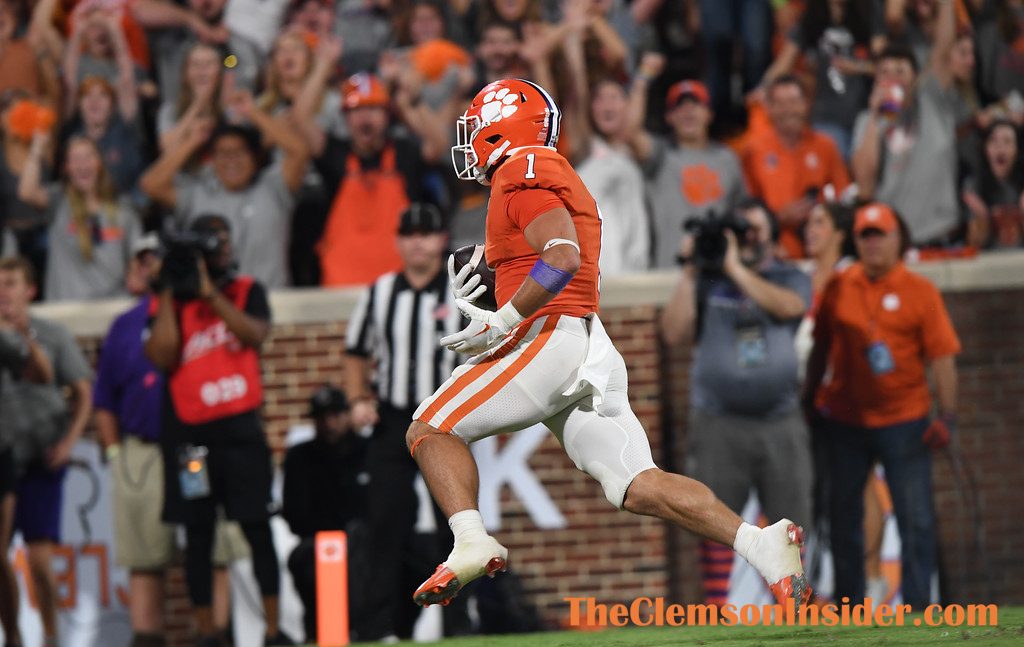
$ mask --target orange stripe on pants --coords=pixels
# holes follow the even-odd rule
[[[558,321],[559,316],[553,315],[546,320],[540,333],[526,348],[521,355],[517,358],[502,372],[460,406],[441,423],[439,427],[440,431],[451,433],[455,425],[511,381],[540,351],[548,341]]]
[[[496,363],[508,355],[525,336],[533,325],[531,321],[529,325],[522,326],[516,331],[515,335],[486,360],[472,367],[443,392],[439,394],[431,404],[417,420],[430,424],[430,420],[447,404],[466,388],[480,377]]]

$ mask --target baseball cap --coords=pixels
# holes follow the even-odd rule
[[[710,106],[710,95],[706,87],[702,82],[694,80],[683,80],[671,86],[668,91],[666,99],[666,109],[670,110],[678,106],[684,98],[691,98],[695,99],[704,106]]]
[[[156,232],[151,232],[142,236],[135,240],[131,247],[131,253],[134,258],[146,252],[150,252],[160,254],[161,246],[159,237]]]
[[[341,88],[342,105],[345,110],[369,106],[388,107],[390,103],[389,93],[380,80],[374,75],[364,72],[360,72],[350,77],[344,81]]]
[[[898,219],[894,211],[887,204],[876,202],[862,207],[856,211],[854,226],[854,233],[858,235],[862,232],[869,229],[875,229],[885,233],[890,233],[899,229]]]
[[[444,219],[438,207],[429,203],[413,203],[401,214],[398,234],[403,236],[418,233],[437,233],[446,231]]]
[[[316,390],[311,397],[309,403],[309,416],[314,418],[327,413],[338,413],[348,411],[350,407],[346,397],[342,391],[333,385],[329,384],[324,384]]]

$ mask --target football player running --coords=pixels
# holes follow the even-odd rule
[[[800,561],[801,529],[786,518],[764,529],[745,523],[699,481],[659,469],[653,461],[646,433],[628,403],[626,366],[598,320],[598,265],[601,243],[601,218],[598,206],[566,159],[556,152],[561,113],[547,91],[527,80],[509,79],[493,82],[479,92],[458,122],[457,145],[451,149],[458,177],[491,186],[486,221],[485,257],[495,272],[497,311],[481,309],[472,303],[486,289],[467,264],[457,275],[450,262],[458,308],[472,321],[463,331],[441,339],[441,346],[475,355],[416,410],[406,441],[435,499],[447,517],[456,541],[449,557],[413,594],[418,605],[447,604],[468,582],[504,569],[509,552],[486,532],[477,506],[478,470],[467,443],[542,423],[552,431],[576,467],[599,481],[609,502],[620,509],[664,519],[701,536],[732,547],[759,571],[780,603],[792,597],[798,606],[810,599],[810,589]]]

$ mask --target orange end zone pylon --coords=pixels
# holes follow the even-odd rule
[[[317,628],[317,644],[323,647],[342,647],[349,644],[349,625],[347,539],[344,531],[324,531],[317,533],[315,541],[316,558]]]

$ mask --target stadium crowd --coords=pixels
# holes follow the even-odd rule
[[[132,242],[146,230],[182,227],[205,212],[224,213],[233,225],[241,269],[270,287],[365,284],[399,266],[393,243],[398,216],[409,202],[432,202],[446,214],[454,244],[481,240],[483,195],[478,187],[458,186],[447,164],[455,117],[479,88],[498,77],[525,76],[550,89],[564,112],[560,145],[602,206],[605,228],[604,275],[673,266],[680,223],[689,217],[731,210],[745,195],[759,198],[779,216],[783,254],[794,259],[806,255],[803,227],[815,202],[876,198],[892,205],[907,219],[914,247],[943,250],[1019,247],[1024,164],[1018,152],[1024,109],[1024,16],[1016,0],[735,1],[512,0],[295,2],[131,0],[3,1],[0,16],[0,80],[3,150],[0,178],[4,254],[29,257],[40,280],[39,298],[49,301],[121,296]]]
[[[604,276],[684,266],[685,280],[665,315],[666,341],[726,342],[699,332],[719,319],[678,307],[707,296],[694,276],[692,223],[714,217],[745,218],[756,234],[757,262],[778,263],[756,280],[738,268],[725,274],[773,318],[771,339],[757,338],[763,316],[751,309],[750,336],[727,340],[745,348],[743,370],[764,364],[762,343],[800,346],[797,326],[808,306],[828,322],[838,315],[825,287],[849,257],[873,258],[881,277],[912,247],[923,257],[954,257],[1024,246],[1024,2],[1018,0],[137,0],[0,0],[0,212],[3,329],[52,348],[49,385],[22,385],[47,407],[68,386],[75,402],[55,438],[35,438],[46,455],[25,451],[17,492],[49,492],[94,407],[117,418],[103,442],[110,448],[141,414],[123,404],[105,363],[94,395],[89,368],[66,331],[26,315],[29,301],[87,300],[146,294],[160,250],[150,232],[212,232],[224,239],[240,274],[254,279],[241,288],[201,285],[211,313],[251,349],[269,333],[266,289],[312,286],[367,286],[410,267],[400,237],[446,233],[449,249],[483,241],[486,188],[455,179],[448,160],[457,117],[480,88],[497,78],[526,77],[548,88],[563,112],[559,151],[569,159],[601,206],[604,229],[600,269]],[[795,376],[786,391],[738,410],[697,381],[693,424],[706,429],[752,415],[810,452],[799,408],[818,426],[871,429],[912,422],[909,434],[943,434],[925,421],[847,414],[835,389],[799,388]],[[344,412],[371,426],[391,412],[367,409],[382,387],[349,381],[346,395],[326,391],[313,400],[319,441],[336,447],[335,465],[348,464],[367,449],[338,441],[351,422],[323,418]],[[217,592],[208,579],[216,511],[176,515],[204,558],[189,557],[189,584],[202,632],[213,635]],[[277,585],[259,496],[241,503],[221,491],[225,508],[243,507],[242,530],[254,551],[268,621],[276,612]],[[807,484],[788,483],[780,473],[754,484],[764,496],[791,502],[795,486],[805,523],[829,505]],[[954,332],[915,320],[927,338],[920,354],[941,367],[959,349]],[[843,525],[848,551],[843,591],[863,590],[859,517]],[[857,503],[870,463],[888,450],[858,447],[865,458],[849,470],[837,511]],[[174,340],[171,309],[149,308],[149,296],[130,324]],[[260,459],[267,450],[256,415],[237,430],[237,446]],[[150,374],[136,328],[122,354],[129,380]],[[52,518],[17,514],[16,525],[42,540],[55,540]],[[308,543],[318,516],[344,526],[356,513],[304,512],[298,533]],[[869,373],[850,365],[851,380],[865,383],[890,373],[892,357],[875,354]],[[404,287],[417,295],[434,289],[440,260],[427,258],[423,286]],[[160,625],[142,610],[132,625],[157,645]],[[956,395],[938,393],[945,428],[953,425]],[[813,450],[818,467],[850,456],[829,447]],[[813,332],[815,343],[840,344],[840,332],[826,325]],[[737,453],[724,436],[719,447],[702,448],[710,461]],[[44,595],[48,552],[30,557]],[[922,367],[910,396],[916,405],[928,402]],[[798,365],[796,354],[781,367],[783,382],[762,373],[768,384],[783,384]],[[143,592],[162,561],[137,566]],[[920,579],[934,557],[924,545],[913,575]],[[292,563],[296,582],[310,579],[308,560]],[[349,355],[365,357],[364,340],[349,339]],[[287,644],[275,626],[268,625],[268,644]],[[935,520],[922,512],[916,526],[931,534]],[[163,451],[168,474],[176,473],[178,457]],[[0,620],[9,628],[12,610],[0,603]],[[54,619],[48,617],[45,630],[56,645]],[[360,484],[345,481],[336,487],[357,492]],[[904,476],[927,489],[926,476]],[[210,463],[232,463],[229,451]]]

